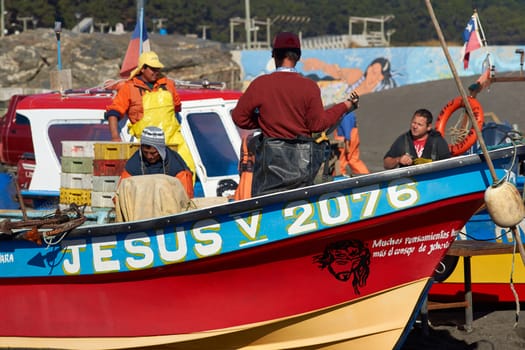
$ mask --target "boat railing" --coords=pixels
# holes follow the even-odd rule
[[[116,94],[116,90],[110,88],[105,86],[99,86],[91,88],[83,89],[69,89],[60,91],[61,96],[65,98],[68,97],[92,97],[97,96],[108,97],[112,97]]]
[[[178,88],[183,88],[210,89],[223,90],[227,87],[225,82],[212,82],[205,79],[201,81],[190,81],[178,80],[174,80],[175,83]]]
[[[204,89],[223,90],[227,87],[225,82],[213,82],[206,79],[199,81],[178,80],[169,78],[174,82],[177,88],[194,89]],[[114,93],[118,89],[119,85],[125,81],[124,79],[115,80],[113,79],[108,79],[99,86],[86,90],[84,90],[86,94],[93,92],[90,91],[99,91],[110,92]]]

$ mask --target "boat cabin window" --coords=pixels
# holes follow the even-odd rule
[[[206,170],[207,175],[211,177],[216,176],[234,175],[238,173],[238,159],[226,130],[218,114],[211,112],[205,113],[194,113],[188,114],[187,121],[194,139],[201,159]]]
[[[66,124],[54,124],[49,127],[48,132],[53,148],[59,160],[62,155],[62,141],[111,141],[111,135],[107,124],[100,123],[96,124],[78,123]]]

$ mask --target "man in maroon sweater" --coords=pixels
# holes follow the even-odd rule
[[[314,81],[303,76],[296,71],[295,67],[301,56],[300,41],[295,33],[283,32],[276,35],[273,42],[272,56],[276,66],[276,71],[254,79],[239,100],[232,114],[233,120],[238,127],[245,129],[261,129],[262,135],[256,148],[252,190],[252,195],[264,194],[286,189],[296,188],[312,184],[322,162],[325,150],[318,147],[316,143],[311,141],[312,133],[324,131],[339,121],[341,116],[351,109],[354,102],[350,98],[324,111],[320,89]]]

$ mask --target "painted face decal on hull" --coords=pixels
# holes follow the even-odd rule
[[[318,264],[321,269],[327,268],[330,273],[339,281],[346,282],[352,279],[352,285],[355,294],[360,295],[359,287],[365,286],[370,270],[369,268],[371,255],[369,249],[364,245],[362,241],[356,240],[344,240],[331,243],[325,247],[324,253],[313,257],[314,262]]]

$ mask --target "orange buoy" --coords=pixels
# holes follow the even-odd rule
[[[458,96],[446,104],[441,111],[436,122],[436,130],[440,132],[443,137],[445,137],[446,125],[453,113],[459,109],[465,107],[462,96]],[[477,138],[476,131],[473,126],[468,130],[468,134],[464,137],[458,138],[455,143],[449,144],[450,153],[454,156],[459,155],[464,153],[475,143]],[[484,116],[483,109],[479,101],[474,98],[469,96],[468,99],[479,129],[481,130],[484,122]]]

